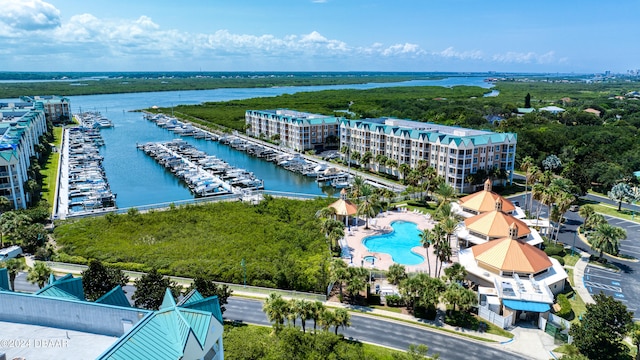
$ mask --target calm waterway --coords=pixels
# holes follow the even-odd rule
[[[166,141],[179,137],[171,132],[143,119],[142,114],[131,110],[149,108],[155,105],[161,107],[169,107],[181,104],[197,104],[208,101],[224,101],[332,89],[368,89],[384,87],[411,86],[440,86],[447,87],[461,85],[477,86],[488,88],[492,85],[483,81],[485,77],[453,77],[440,80],[419,80],[395,83],[378,83],[350,85],[293,87],[285,87],[258,89],[254,88],[202,90],[78,96],[70,97],[72,112],[87,111],[99,111],[114,123],[114,128],[101,130],[106,145],[101,150],[104,160],[103,165],[112,190],[117,194],[117,206],[123,208],[193,199],[193,195],[176,177],[136,148],[136,143]],[[312,178],[292,173],[264,160],[252,157],[244,153],[218,143],[189,137],[183,138],[194,145],[199,149],[224,160],[233,166],[246,169],[253,172],[257,177],[264,180],[265,189],[269,190],[322,195],[323,191]]]

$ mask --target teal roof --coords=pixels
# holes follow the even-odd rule
[[[217,296],[213,296],[208,298],[188,303],[182,306],[182,307],[190,309],[206,311],[214,315],[215,318],[223,325],[223,320],[222,313],[220,308],[219,301]]]
[[[75,278],[70,274],[68,274],[56,280],[52,273],[49,280],[49,284],[44,287],[35,293],[35,295],[41,295],[45,296],[66,298],[80,300],[85,300],[84,291],[81,277]]]
[[[161,309],[141,321],[128,333],[106,352],[99,357],[99,359],[121,360],[130,359],[179,359],[183,357],[185,348],[191,335],[196,339],[199,346],[203,350],[209,335],[222,336],[222,323],[212,324],[212,312],[189,308],[185,308],[176,304],[169,290],[167,288]],[[212,298],[205,299],[197,292],[192,292],[189,297],[194,300],[188,305],[203,304]]]
[[[524,114],[528,113],[532,113],[532,112],[536,111],[535,108],[517,108],[517,112],[520,113]]]
[[[125,307],[129,307],[131,306],[124,292],[124,291],[120,285],[118,285],[111,290],[95,301],[96,303],[100,303],[118,306]]]
[[[178,306],[182,306],[201,300],[205,299],[204,298],[196,289],[192,290],[184,296],[182,300],[178,303]]]
[[[517,141],[517,134],[513,133],[498,133],[487,131],[480,131],[474,130],[477,133],[470,135],[458,135],[434,131],[417,129],[409,127],[396,126],[392,126],[374,122],[368,122],[365,120],[342,120],[341,124],[361,129],[369,128],[370,131],[382,132],[388,135],[393,134],[399,137],[403,135],[412,139],[427,139],[431,143],[440,143],[445,145],[454,144],[459,145],[483,145],[495,143],[502,143],[508,141]],[[447,127],[453,130],[473,130],[455,127]],[[377,118],[372,120],[378,121]]]
[[[0,268],[0,290],[2,290],[11,291],[10,287],[9,276],[8,270],[5,268]]]
[[[161,303],[160,309],[170,308],[171,307],[175,307],[176,303],[171,292],[169,288],[165,289],[165,293],[162,304]]]

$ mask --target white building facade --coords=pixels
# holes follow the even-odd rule
[[[280,145],[297,151],[302,151],[321,148],[326,144],[329,137],[338,137],[339,123],[342,118],[330,116],[301,112],[285,109],[279,109],[275,110],[248,110],[245,114],[245,120],[247,127],[246,133],[252,137],[273,139],[275,136],[279,137]]]
[[[25,190],[25,183],[28,179],[27,171],[31,163],[31,158],[36,155],[36,146],[39,142],[40,137],[46,132],[46,120],[43,103],[37,102],[25,107],[17,107],[13,106],[0,108],[0,196],[6,197],[15,209],[25,209],[30,201]]]
[[[374,160],[379,154],[396,161],[398,166],[406,163],[413,169],[421,159],[425,161],[449,184],[461,193],[472,189],[466,178],[480,170],[490,171],[495,168],[502,169],[506,172],[508,180],[512,182],[517,141],[517,135],[513,133],[499,133],[448,126],[430,123],[388,118],[353,120],[340,120],[340,146],[346,146],[353,152],[365,153],[370,152]],[[377,170],[398,175],[398,167],[390,168],[380,165]]]

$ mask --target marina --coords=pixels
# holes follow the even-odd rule
[[[233,166],[252,172],[264,182],[265,192],[292,193],[311,197],[337,194],[335,189],[327,181],[317,182],[320,172],[313,170],[324,162],[307,168],[304,172],[292,172],[274,162],[276,156],[291,154],[275,145],[261,142],[255,139],[249,139],[254,143],[262,145],[274,151],[271,155],[267,151],[261,158],[251,153],[258,150],[240,151],[223,143],[193,136],[180,135],[143,118],[143,114],[137,110],[155,107],[170,108],[178,104],[199,104],[210,101],[224,101],[291,94],[298,92],[334,89],[368,89],[398,86],[424,86],[428,85],[443,86],[471,85],[489,88],[490,84],[485,83],[482,77],[453,77],[441,80],[419,80],[406,82],[316,86],[298,86],[274,88],[237,88],[206,90],[152,92],[71,96],[70,101],[75,113],[89,110],[100,113],[113,122],[113,127],[99,128],[105,145],[99,147],[99,153],[103,158],[102,165],[113,194],[117,193],[117,208],[125,210],[132,207],[147,208],[155,204],[183,204],[207,199],[198,200],[187,184],[143,152],[136,149],[136,145],[152,142],[164,142],[180,138],[208,154],[213,155]],[[62,200],[64,188],[59,194],[60,202],[68,200]],[[61,187],[68,186],[62,181],[58,181]],[[240,134],[233,134],[241,139],[245,137]]]
[[[206,140],[217,141],[234,149],[273,163],[289,171],[313,178],[321,186],[331,186],[337,189],[350,187],[353,180],[353,175],[335,168],[306,159],[298,153],[292,153],[286,149],[281,149],[272,144],[266,145],[238,135],[219,135],[198,128],[191,124],[163,114],[145,114],[145,118],[160,127],[182,136],[192,136]]]
[[[264,184],[262,180],[256,178],[253,173],[234,167],[212,155],[208,155],[181,139],[177,139],[169,142],[140,144],[138,148],[151,157],[187,184],[190,190],[199,197],[222,195],[233,193],[242,193],[247,191],[264,189]]]
[[[99,148],[105,144],[98,128],[81,126],[67,129],[64,133],[65,137],[62,156],[62,168],[59,191],[59,209],[58,214],[65,216],[101,210],[111,210],[116,208],[116,194],[111,191],[102,163],[104,158],[100,153]],[[90,123],[97,114],[89,115],[85,113],[81,116],[83,124]]]

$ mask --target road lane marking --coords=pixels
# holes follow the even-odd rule
[[[622,292],[622,288],[605,284],[588,281],[585,281],[585,285],[589,286],[591,289],[591,287],[596,288],[607,290],[615,292],[620,293]]]

